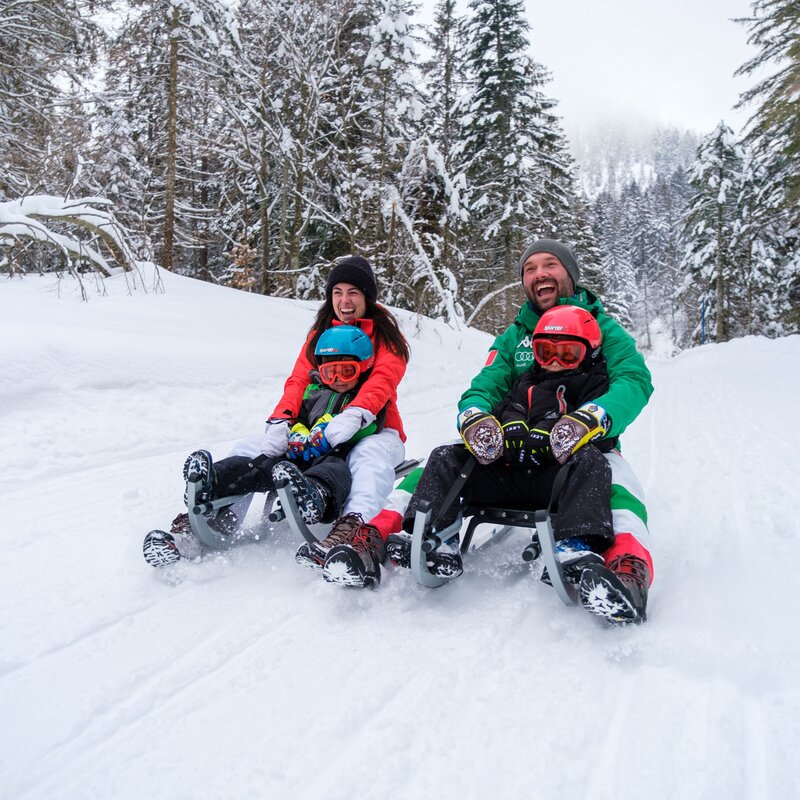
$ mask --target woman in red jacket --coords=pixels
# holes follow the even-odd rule
[[[397,386],[404,375],[409,357],[409,347],[395,319],[377,300],[377,287],[371,264],[361,256],[348,256],[337,259],[327,279],[325,300],[317,314],[278,403],[267,422],[264,436],[236,443],[229,456],[289,458],[289,437],[309,385],[320,378],[315,350],[322,334],[333,326],[344,325],[357,327],[371,339],[374,359],[352,400],[325,424],[314,428],[306,441],[303,433],[292,435],[292,455],[319,459],[330,451],[346,460],[353,481],[339,518],[326,538],[312,546],[303,544],[295,557],[300,563],[322,570],[328,553],[335,545],[343,545],[352,557],[368,563],[384,561],[384,542],[363,524],[381,510],[394,485],[395,467],[405,459],[405,435],[397,405]],[[154,531],[145,539],[144,556],[154,566],[163,566],[181,558],[193,558],[202,554],[203,547],[193,534],[187,514],[180,514],[173,522],[170,532]],[[333,493],[322,481],[306,475],[288,459],[275,466],[286,479],[301,509],[313,506],[334,507],[328,500]],[[226,534],[234,531],[245,517],[252,495],[247,495],[218,514],[213,525],[222,525]],[[210,480],[215,471],[208,451],[196,451],[186,460],[184,478]],[[336,381],[347,380],[346,374],[353,366],[340,357],[337,364],[324,365],[337,374],[331,388],[338,392]],[[360,437],[355,436],[369,425],[376,431]],[[154,547],[154,534],[158,534],[158,547]]]
[[[296,557],[299,563],[322,570],[328,553],[335,545],[352,544],[359,556],[368,561],[383,560],[383,540],[360,536],[363,522],[371,519],[380,511],[394,484],[394,469],[405,457],[404,443],[406,438],[397,405],[397,387],[404,375],[410,355],[408,345],[394,317],[377,302],[377,287],[371,264],[361,256],[347,256],[336,260],[327,280],[325,301],[319,310],[284,388],[283,394],[269,418],[265,434],[260,442],[244,441],[235,446],[232,455],[256,456],[262,453],[268,456],[278,456],[287,452],[290,432],[316,365],[314,354],[317,342],[325,330],[341,324],[356,326],[369,336],[373,343],[374,363],[352,402],[325,426],[322,441],[317,441],[313,449],[321,453],[343,446],[364,427],[377,421],[378,432],[360,439],[349,451],[346,457],[352,478],[352,486],[341,515],[334,523],[330,533],[318,545],[301,545]],[[307,481],[297,469],[290,486],[301,505]],[[245,507],[234,509],[242,519]],[[312,492],[320,487],[310,486]]]

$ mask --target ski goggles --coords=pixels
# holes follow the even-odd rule
[[[548,366],[555,363],[565,368],[570,369],[577,367],[583,360],[588,349],[584,343],[574,340],[559,340],[543,338],[538,338],[533,341],[533,351],[535,360],[542,366]]]
[[[361,374],[361,364],[357,361],[332,361],[318,365],[320,376],[323,382],[328,385],[332,384],[338,380],[345,383],[355,380]]]

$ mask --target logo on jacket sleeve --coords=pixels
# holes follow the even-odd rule
[[[498,353],[497,348],[493,350],[489,351],[485,365],[486,366],[491,366],[496,358]]]

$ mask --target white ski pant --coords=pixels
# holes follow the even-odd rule
[[[604,454],[611,467],[612,473],[611,500],[612,522],[615,535],[630,533],[646,548],[650,548],[650,535],[647,526],[647,515],[644,490],[629,464],[617,450]]]
[[[352,478],[351,490],[342,513],[360,513],[365,521],[368,521],[381,510],[394,485],[395,477],[395,467],[405,460],[405,449],[397,430],[386,428],[380,432],[367,436],[355,445],[346,457]],[[236,444],[228,455],[254,458],[261,454],[260,444],[262,436],[256,438],[243,440]],[[243,521],[252,500],[252,495],[247,495],[231,507],[239,519]]]

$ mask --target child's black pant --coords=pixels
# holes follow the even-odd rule
[[[587,538],[592,548],[600,552],[614,542],[610,504],[611,468],[603,454],[594,446],[588,444],[571,456],[572,468],[559,496],[558,511],[554,524],[555,539],[578,537]],[[557,464],[543,469],[520,468],[500,461],[487,465],[476,465],[460,494],[467,503],[476,503],[525,510],[546,508],[549,503],[555,479],[561,467]],[[457,519],[460,502],[458,498],[447,509],[440,507],[470,456],[463,444],[439,446],[430,455],[404,516],[403,526],[408,532],[413,529],[415,512],[421,500],[429,501],[433,510],[432,524],[439,531]]]
[[[218,498],[233,495],[249,494],[255,492],[267,492],[275,488],[271,472],[274,465],[287,460],[285,456],[250,458],[243,456],[232,456],[214,463],[214,496]],[[351,484],[351,474],[345,459],[332,455],[327,455],[308,461],[300,459],[293,462],[305,475],[322,483],[330,490],[331,501],[325,515],[325,522],[339,516],[350,492]]]

